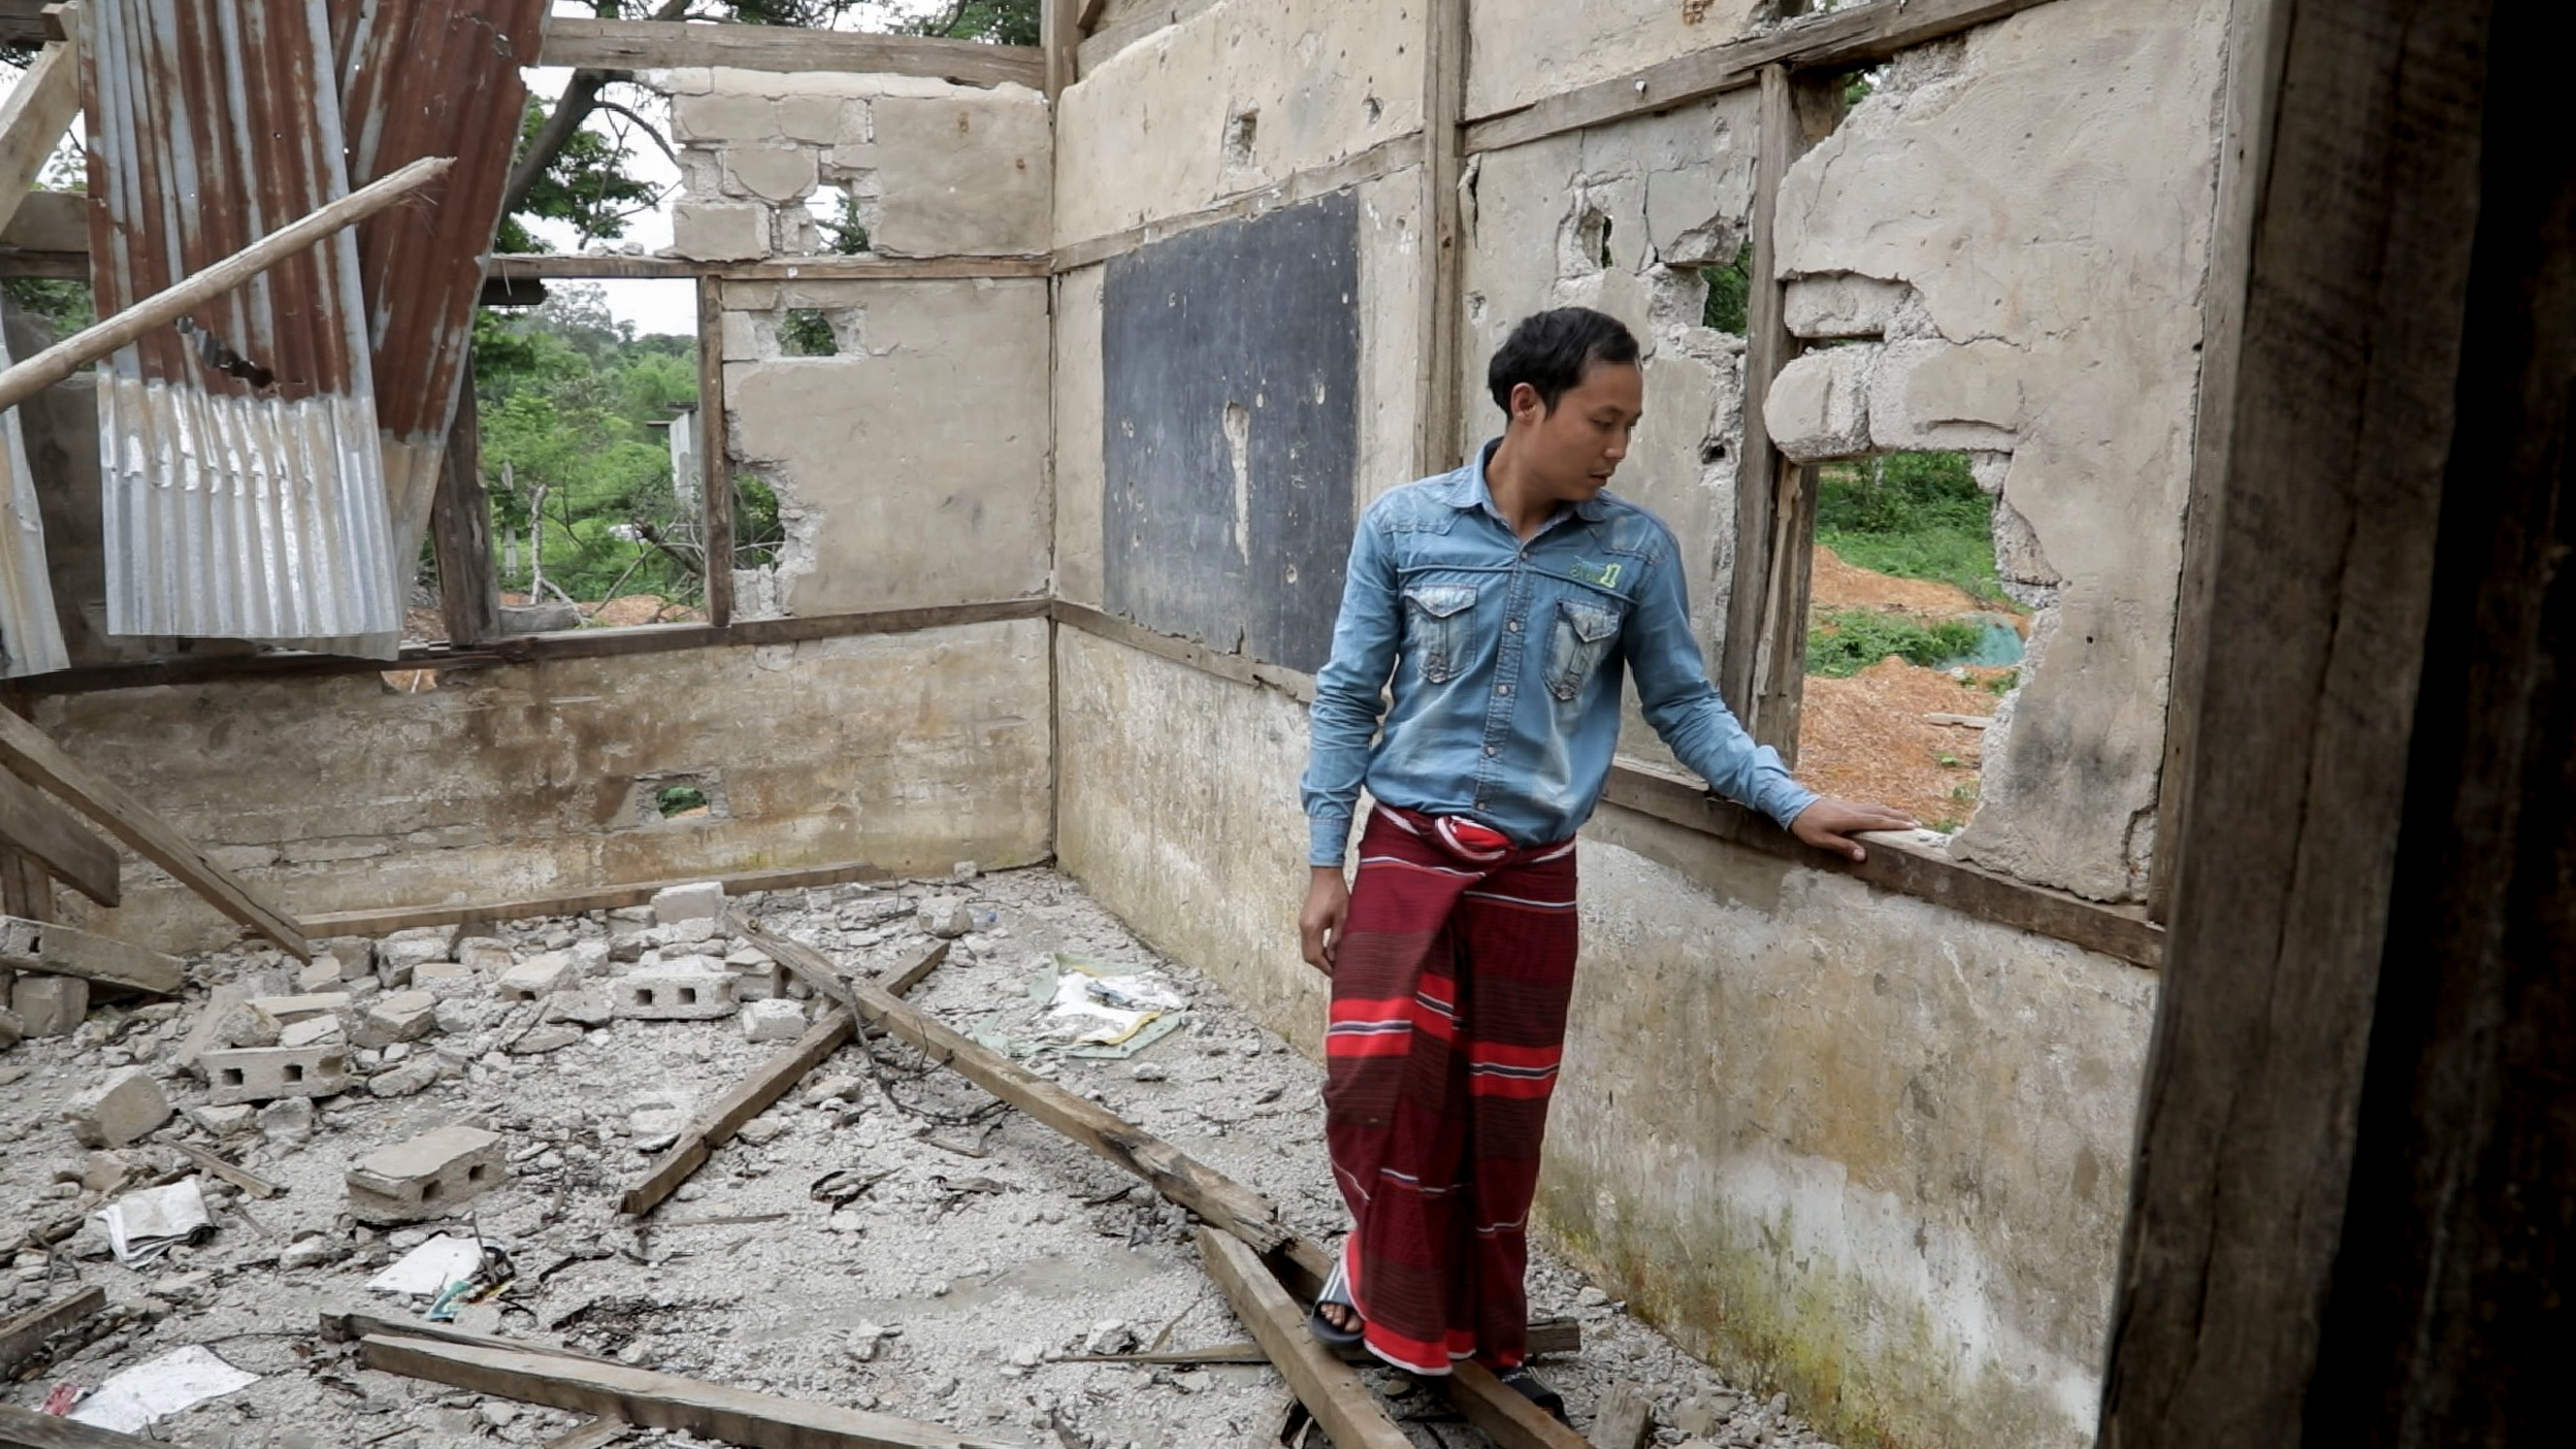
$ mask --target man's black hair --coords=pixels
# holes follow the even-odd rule
[[[1636,364],[1641,353],[1634,335],[1618,319],[1584,307],[1567,307],[1535,314],[1519,322],[1489,362],[1488,383],[1493,398],[1509,417],[1511,393],[1516,385],[1527,382],[1537,393],[1551,415],[1563,394],[1580,384],[1585,369],[1593,363]]]

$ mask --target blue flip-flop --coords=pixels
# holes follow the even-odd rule
[[[1318,1296],[1316,1308],[1310,1313],[1309,1326],[1311,1335],[1320,1343],[1338,1353],[1359,1347],[1364,1341],[1364,1329],[1344,1329],[1334,1325],[1324,1317],[1322,1310],[1327,1305],[1346,1307],[1357,1313],[1357,1306],[1351,1293],[1341,1254],[1336,1254],[1333,1267]]]

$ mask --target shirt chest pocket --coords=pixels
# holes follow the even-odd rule
[[[1560,701],[1571,701],[1577,697],[1616,639],[1626,612],[1621,605],[1574,599],[1560,599],[1548,649],[1545,682],[1551,694]]]
[[[1404,590],[1407,651],[1415,659],[1422,678],[1430,684],[1444,683],[1455,677],[1464,666],[1467,645],[1466,636],[1478,590],[1475,585],[1427,584],[1414,586]]]

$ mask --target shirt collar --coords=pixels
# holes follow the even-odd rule
[[[1502,441],[1499,437],[1484,443],[1473,460],[1448,475],[1445,485],[1445,499],[1451,506],[1461,509],[1481,509],[1499,518],[1499,510],[1494,506],[1485,477],[1486,466]],[[1609,514],[1606,492],[1571,506],[1573,514],[1586,523],[1602,522]]]

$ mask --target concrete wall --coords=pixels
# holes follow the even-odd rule
[[[900,873],[943,872],[961,858],[992,866],[1043,859],[1051,826],[1051,740],[1046,623],[1023,621],[762,647],[719,648],[447,672],[433,692],[400,694],[371,674],[118,691],[39,700],[34,721],[74,755],[151,803],[190,839],[301,914],[545,896],[622,882],[859,861]],[[174,950],[231,938],[231,925],[154,871],[130,861],[127,903],[103,917],[112,935]],[[654,790],[667,783],[698,783],[716,803],[711,818],[662,820],[646,807]]]
[[[1466,112],[1471,119],[1521,107],[1584,84],[1611,79],[1681,53],[1723,43],[1743,32],[1775,7],[1777,0],[1588,0],[1581,4],[1544,4],[1523,0],[1469,0],[1470,48]]]
[[[1789,1390],[1801,1411],[1852,1443],[2057,1447],[2089,1444],[2118,1245],[2136,1093],[2153,1008],[2153,974],[2126,964],[1729,846],[1609,806],[1586,833],[1582,856],[1585,953],[1540,1204],[1545,1226],[1651,1317],[1732,1375]],[[1296,958],[1296,915],[1306,885],[1296,779],[1304,754],[1306,711],[1295,701],[1067,629],[1059,641],[1059,862],[1158,947],[1208,970],[1242,1003],[1311,1054],[1319,1053],[1326,981]]]

